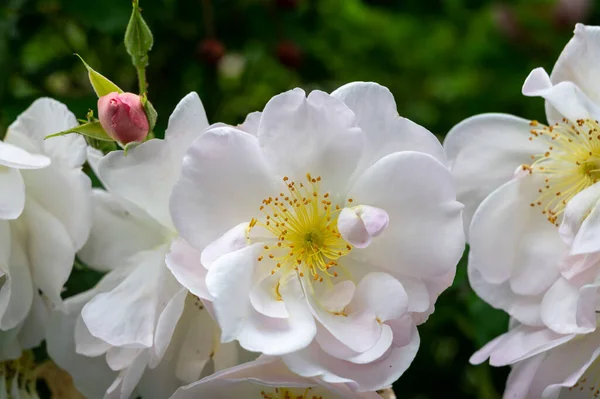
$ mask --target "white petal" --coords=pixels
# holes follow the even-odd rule
[[[111,270],[116,267],[120,267],[125,260],[137,253],[157,247],[164,243],[167,239],[168,231],[146,213],[134,205],[103,190],[95,189],[92,196],[93,202],[93,223],[88,241],[83,247],[78,255],[86,264],[98,270]]]
[[[362,278],[357,287],[356,292],[348,309],[367,309],[373,312],[380,321],[384,322],[388,320],[397,319],[403,316],[408,310],[408,296],[401,283],[392,276],[386,273],[376,272],[368,274]]]
[[[154,369],[163,358],[172,339],[177,324],[181,317],[184,310],[184,305],[188,292],[187,290],[182,288],[170,299],[158,319],[155,331],[154,339],[154,343],[150,357],[149,366]]]
[[[56,218],[63,226],[69,236],[74,250],[79,250],[87,240],[91,228],[92,218],[91,193],[91,182],[88,176],[79,169],[66,168],[53,165],[41,170],[21,171],[27,188],[27,196],[34,199],[42,207]]]
[[[382,268],[394,275],[418,277],[446,275],[450,270],[454,269],[464,250],[464,235],[461,214],[462,204],[457,202],[450,172],[430,155],[407,151],[389,155],[374,164],[361,175],[348,193],[348,197],[360,204],[366,204],[384,210],[389,217],[389,225],[385,231],[366,248],[356,251],[355,257]]]
[[[531,163],[531,155],[546,151],[546,146],[539,140],[529,141],[530,131],[529,121],[508,114],[483,114],[468,118],[452,128],[444,140],[444,146],[450,167],[456,183],[458,200],[466,205],[463,214],[465,228],[468,232],[472,217],[480,203],[494,190],[511,179],[517,166]]]
[[[0,195],[0,220],[10,220],[15,219],[20,216],[24,208],[25,202],[25,186],[20,172],[18,169],[8,168],[0,165],[0,187],[2,191]]]
[[[581,228],[576,236],[571,249],[571,254],[573,255],[593,253],[600,251],[600,206],[596,205],[582,223]]]
[[[369,245],[373,237],[377,236],[389,225],[389,218],[387,214],[384,210],[374,207],[366,205],[361,205],[353,207],[347,207],[342,210],[338,218],[338,229],[343,238],[352,245],[358,248],[364,248]]]
[[[45,330],[49,317],[49,313],[50,309],[38,292],[34,292],[33,301],[28,315],[23,324],[19,339],[23,348],[26,349],[30,349],[38,347],[45,338]]]
[[[148,347],[152,346],[154,329],[157,317],[157,310],[159,293],[165,277],[164,266],[164,251],[160,250],[143,252],[129,259],[129,263],[137,265],[133,271],[112,291],[99,294],[90,301],[82,310],[82,316],[91,334],[115,346]]]
[[[341,311],[349,304],[354,295],[356,286],[351,280],[345,280],[335,284],[326,290],[320,295],[319,300],[320,304],[326,309],[332,312]]]
[[[375,390],[391,385],[395,381],[404,373],[416,355],[420,342],[416,327],[413,326],[413,332],[412,339],[408,345],[392,349],[378,360],[363,365],[337,359],[322,352],[317,344],[313,344],[306,349],[290,355],[283,356],[283,360],[290,369],[300,375],[309,377],[318,376],[325,381],[332,383],[352,381],[352,388],[361,392]]]
[[[111,347],[106,354],[106,359],[107,363],[112,370],[119,371],[131,366],[131,365],[143,349],[130,348],[120,347]]]
[[[247,238],[249,223],[247,222],[243,222],[224,233],[223,235],[212,242],[203,250],[200,258],[202,265],[208,269],[210,269],[212,263],[225,254],[236,251],[245,247],[248,245]]]
[[[247,115],[246,118],[242,124],[238,126],[239,129],[244,131],[254,136],[258,136],[258,131],[260,120],[262,116],[262,112],[252,112]]]
[[[314,316],[334,337],[351,350],[357,352],[364,352],[375,345],[381,334],[381,326],[377,321],[375,311],[367,306],[358,306],[367,304],[357,304],[351,303],[349,307],[349,312],[347,315],[335,314],[326,309],[321,305],[309,279],[302,280],[310,308]],[[361,288],[360,282],[354,297],[359,296],[358,289],[364,290],[365,285]],[[360,296],[358,302],[363,298]]]
[[[74,336],[76,353],[82,355],[89,357],[96,357],[105,354],[112,346],[108,343],[100,339],[95,337],[91,334],[82,317],[80,315],[76,318]]]
[[[172,188],[179,175],[180,160],[173,159],[169,144],[164,140],[152,139],[132,148],[126,156],[123,151],[113,151],[106,155],[98,164],[98,173],[100,179],[111,193],[129,201],[145,211],[162,225],[170,228],[172,224],[168,206]]]
[[[345,85],[332,92],[331,96],[342,100],[356,115],[358,125],[365,134],[365,149],[361,166],[366,167],[388,154],[401,151],[417,151],[431,155],[443,163],[445,162],[444,152],[437,138],[426,129],[407,119],[399,116],[394,98],[391,92],[385,87],[373,82],[354,82]]]
[[[267,317],[253,310],[249,312],[244,328],[239,337],[240,345],[248,351],[261,352],[267,355],[277,356],[293,352],[304,348],[311,343],[316,333],[316,325],[306,303],[305,297],[297,277],[291,275],[281,282],[280,293],[289,315],[287,319]]]
[[[179,334],[177,343],[180,342],[180,346],[177,350],[175,368],[175,374],[181,381],[189,383],[196,381],[200,378],[206,365],[214,354],[218,343],[218,328],[214,320],[212,320],[208,312],[199,300],[188,296],[182,317],[175,334]]]
[[[89,295],[82,294],[70,298],[65,301],[65,312],[57,311],[52,312],[48,322],[46,338],[48,354],[58,366],[69,372],[73,378],[75,385],[79,391],[89,398],[101,398],[116,376],[116,373],[110,370],[103,357],[92,358],[76,354],[75,349],[74,334],[75,324],[82,307],[89,299]]]
[[[469,256],[469,267],[478,271],[486,281],[499,284],[510,279],[511,288],[518,294],[537,295],[546,290],[558,278],[560,260],[566,253],[566,246],[560,239],[555,226],[547,221],[539,208],[530,206],[538,197],[538,189],[543,183],[543,177],[535,174],[510,181],[492,193],[478,208],[471,225],[471,244]]]
[[[574,36],[566,46],[560,55],[551,73],[551,79],[552,83],[556,84],[563,81],[572,82],[576,85],[593,101],[597,104],[600,104],[600,85],[597,81],[595,71],[600,61],[600,46],[598,43],[600,36],[600,29],[596,26],[586,26],[581,24],[577,24],[574,32]]]
[[[575,240],[582,240],[587,234],[591,234],[593,238],[596,221],[594,217],[591,224],[586,227],[591,231],[582,234],[582,238],[576,238],[586,219],[594,210],[600,199],[600,184],[594,184],[574,196],[566,205],[562,223],[559,229],[559,233],[566,243],[572,246]],[[584,239],[585,240],[579,242],[576,248],[571,247],[571,255],[580,254],[588,252],[595,252],[594,243]],[[583,244],[583,248],[578,247]]]
[[[141,354],[136,357],[131,366],[120,372],[117,378],[107,390],[107,394],[104,399],[114,399],[112,398],[128,399],[132,395],[134,390],[142,377],[147,365],[147,354],[145,350]]]
[[[32,153],[14,145],[0,141],[0,165],[10,168],[19,169],[38,169],[46,167],[50,165],[51,159],[44,155]]]
[[[545,328],[534,328],[522,325],[496,339],[472,356],[471,362],[476,363],[488,356],[490,357],[490,364],[494,366],[503,366],[516,363],[561,345],[575,338],[575,334],[561,335]]]
[[[279,176],[288,175],[292,180],[303,181],[307,173],[322,176],[322,187],[333,192],[340,192],[345,188],[348,180],[356,168],[364,145],[364,135],[356,123],[354,113],[342,102],[321,91],[312,91],[306,99],[303,89],[295,89],[271,98],[263,111],[259,128],[258,139],[266,157]]]
[[[575,83],[568,81],[563,81],[553,85],[552,81],[546,72],[543,68],[536,68],[530,73],[525,82],[522,89],[523,94],[527,96],[539,96],[544,98],[547,102],[547,115],[550,123],[559,122],[561,115],[573,121],[590,118],[595,119],[600,118],[600,107],[588,98]]]
[[[63,286],[69,277],[73,264],[75,252],[72,241],[61,221],[42,207],[34,200],[28,200],[24,214],[28,229],[29,237],[28,252],[33,278],[37,286],[54,304],[58,305],[62,303],[61,294]]]
[[[290,316],[282,299],[278,299],[277,291],[279,287],[280,276],[269,273],[254,285],[249,293],[250,301],[255,310],[266,316],[274,318],[287,318]]]
[[[513,366],[507,380],[504,393],[505,397],[513,399],[524,399],[528,398],[528,394],[529,388],[538,370],[540,364],[544,358],[544,355],[540,355],[520,362]]]
[[[186,151],[195,138],[200,136],[209,125],[207,117],[201,100],[196,92],[191,92],[180,101],[169,118],[168,126],[165,135],[165,141],[171,146],[174,161],[180,164]]]
[[[187,288],[193,294],[201,298],[214,300],[206,285],[206,277],[208,270],[200,263],[200,252],[193,248],[186,242],[182,238],[178,237],[172,244],[169,252],[166,256],[165,262],[167,266],[179,283]]]
[[[543,323],[554,331],[565,334],[572,333],[588,333],[592,331],[596,328],[596,298],[600,281],[594,281],[598,271],[589,268],[588,270],[578,275],[569,281],[563,278],[559,278],[549,289],[545,294],[541,304],[541,315]]]
[[[222,330],[222,342],[228,342],[234,340],[240,333],[250,310],[249,294],[252,287],[254,271],[258,262],[257,258],[262,248],[262,244],[255,244],[222,256],[214,262],[206,277],[206,284],[210,293],[214,299],[213,302],[216,318]]]
[[[193,143],[185,157],[180,180],[174,188],[170,206],[174,222],[180,233],[191,245],[200,250],[233,227],[243,222],[249,222],[257,213],[262,200],[277,191],[271,184],[270,172],[255,137],[233,128],[220,127],[209,130]],[[243,201],[240,201],[240,194],[243,194]]]
[[[75,117],[64,104],[49,98],[40,98],[33,102],[31,106],[19,116],[15,122],[9,126],[5,141],[16,145],[30,152],[46,155],[52,158],[53,163],[58,163],[73,168],[82,166],[86,158],[86,143],[84,138],[76,134],[72,134],[45,140],[43,139],[48,135],[70,129],[78,124]]]
[[[23,248],[24,244],[19,236],[14,233],[8,240],[10,248],[7,255],[10,254],[7,266],[8,267],[4,282],[0,290],[0,329],[5,330],[15,328],[24,321],[32,305],[34,293],[33,283],[29,268],[30,266]],[[8,233],[8,222],[0,221],[0,230],[6,230]],[[2,238],[8,237],[1,233]]]

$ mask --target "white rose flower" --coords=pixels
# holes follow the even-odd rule
[[[77,125],[76,117],[63,104],[47,97],[37,100],[10,125],[4,141],[0,141],[0,361],[15,361],[22,357],[22,351],[39,345],[43,339],[49,306],[63,307],[61,292],[73,266],[75,253],[82,247],[88,236],[91,224],[91,181],[82,171],[86,153],[85,139],[78,136],[61,137],[44,141],[46,135],[71,128]]]
[[[127,398],[136,393],[147,398],[167,398],[180,386],[195,381],[212,370],[238,364],[236,347],[219,347],[219,330],[202,303],[177,282],[165,265],[165,255],[177,235],[170,218],[168,203],[172,188],[179,174],[183,155],[190,142],[209,125],[203,107],[197,93],[191,93],[180,102],[170,118],[164,140],[152,139],[130,150],[126,156],[123,151],[112,152],[103,157],[93,150],[88,158],[107,191],[95,190],[93,194],[94,206],[93,225],[89,240],[78,255],[84,262],[95,269],[109,272],[92,290],[65,300],[66,310],[52,314],[48,331],[48,351],[57,364],[73,375],[76,386],[89,398]]]
[[[253,397],[267,399],[382,399],[376,392],[354,392],[345,384],[332,384],[326,383],[319,379],[302,377],[292,373],[280,359],[271,357],[264,357],[217,373],[177,390],[171,399],[223,399]]]
[[[596,329],[596,292],[600,283],[597,277],[599,269],[597,232],[600,227],[596,213],[588,214],[599,193],[600,163],[600,88],[594,76],[600,57],[600,28],[577,24],[575,35],[562,52],[550,76],[541,68],[532,71],[522,88],[525,95],[545,97],[548,126],[509,115],[497,114],[483,114],[467,119],[451,130],[444,144],[457,186],[459,200],[466,204],[465,223],[469,228],[469,279],[476,293],[493,306],[505,310],[522,324],[549,328],[558,333],[586,333]]]
[[[171,214],[184,242],[173,248],[172,258],[186,259],[167,263],[177,279],[195,295],[211,302],[225,342],[237,340],[246,350],[281,356],[291,370],[303,376],[319,376],[328,382],[349,382],[355,390],[374,390],[390,384],[406,370],[418,350],[419,340],[415,325],[431,314],[437,296],[450,285],[464,247],[461,211],[440,144],[430,132],[397,114],[395,102],[388,89],[373,83],[351,83],[330,94],[315,90],[307,97],[299,88],[272,98],[261,113],[252,113],[240,128],[219,125],[209,129],[192,144],[185,157],[181,177],[171,197]]]
[[[587,334],[560,334],[544,327],[533,327],[514,323],[509,332],[498,337],[486,345],[471,358],[471,363],[478,364],[489,358],[492,366],[513,366],[505,386],[504,399],[587,399],[600,397],[600,383],[598,376],[600,369],[600,330]]]

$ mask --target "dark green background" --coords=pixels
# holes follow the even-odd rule
[[[193,90],[200,94],[211,122],[240,123],[250,111],[260,110],[272,95],[296,87],[330,91],[347,82],[358,80],[376,81],[390,88],[396,97],[399,113],[430,129],[441,139],[452,126],[468,116],[484,112],[507,112],[533,119],[545,119],[542,100],[522,97],[520,91],[524,79],[532,68],[541,66],[550,71],[559,53],[571,36],[575,20],[553,0],[524,0],[503,2],[488,0],[241,0],[141,0],[144,16],[156,36],[148,70],[149,96],[159,113],[156,135],[162,136],[169,115],[181,97]],[[129,0],[0,0],[0,137],[10,122],[38,96],[52,96],[64,102],[82,119],[89,108],[95,108],[96,98],[88,83],[84,68],[72,53],[80,53],[89,64],[127,90],[136,91],[136,76],[121,40],[131,11]],[[421,328],[421,348],[412,366],[395,385],[398,398],[500,398],[508,370],[468,365],[468,358],[478,347],[506,329],[508,317],[479,300],[469,287],[464,259],[459,266],[454,285],[439,298],[436,311]],[[227,76],[207,55],[217,56],[219,51],[200,52],[202,41],[211,36],[222,43],[226,53],[238,53],[247,60],[240,76]],[[90,287],[98,276],[77,267],[68,284],[67,295]],[[598,8],[580,18],[591,24],[600,19]]]

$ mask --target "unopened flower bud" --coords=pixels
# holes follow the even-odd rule
[[[113,92],[99,98],[98,103],[98,113],[100,122],[103,128],[110,137],[123,144],[127,144],[131,142],[142,142],[148,134],[149,130],[149,124],[147,116],[141,101],[140,96],[132,93],[121,93]]]

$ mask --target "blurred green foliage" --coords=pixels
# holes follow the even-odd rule
[[[538,99],[528,99],[519,94],[523,82],[530,70],[541,65],[549,71],[571,35],[575,20],[584,18],[590,24],[600,20],[600,10],[568,10],[568,4],[580,3],[555,0],[264,0],[141,0],[144,16],[154,34],[155,41],[148,70],[149,97],[160,114],[155,132],[160,137],[178,100],[191,90],[199,92],[211,122],[241,123],[248,112],[262,109],[271,96],[294,87],[330,91],[351,80],[379,81],[394,93],[400,114],[426,126],[441,139],[452,126],[468,116],[485,112],[507,112],[533,119],[544,119],[543,103]],[[14,118],[38,96],[52,96],[64,102],[81,118],[96,104],[96,98],[88,82],[85,68],[72,53],[80,53],[89,64],[126,90],[137,91],[136,75],[122,42],[131,9],[129,0],[1,0],[0,5],[0,137]],[[470,289],[466,275],[466,259],[462,259],[453,286],[441,296],[429,321],[420,327],[422,345],[414,364],[395,385],[398,397],[420,399],[445,397],[499,399],[508,370],[468,365],[470,354],[507,328],[508,316],[484,304]],[[67,295],[89,288],[100,276],[77,266],[67,286]]]

